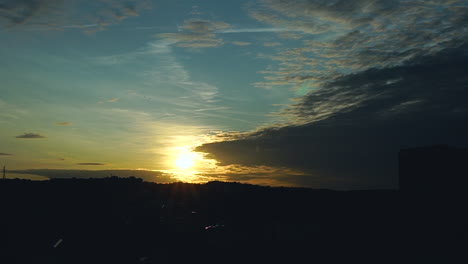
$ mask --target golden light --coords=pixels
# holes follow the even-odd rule
[[[167,149],[168,156],[167,163],[168,170],[159,170],[170,174],[179,181],[197,183],[205,182],[211,179],[209,175],[218,172],[216,162],[215,160],[205,158],[203,153],[193,151],[194,147],[202,143],[197,143],[197,145],[192,145],[188,144],[171,147]],[[197,139],[189,138],[193,142],[202,142]],[[190,140],[183,140],[188,142]]]
[[[192,155],[185,153],[182,154],[181,153],[175,161],[175,164],[178,168],[183,170],[191,168],[193,165],[194,167],[194,160],[192,156]]]

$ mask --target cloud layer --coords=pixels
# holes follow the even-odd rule
[[[248,46],[252,44],[251,42],[237,41],[233,41],[232,44],[239,46]]]
[[[54,0],[42,0],[44,1],[36,0],[8,0],[0,2],[0,17],[12,24],[23,24],[27,22],[35,17],[51,11],[55,6],[62,4],[62,1]]]
[[[288,86],[308,91],[319,81],[326,81],[339,75],[374,68],[379,68],[396,66],[423,55],[434,54],[448,47],[455,47],[468,36],[467,24],[468,6],[466,1],[456,0],[424,1],[415,0],[405,1],[381,0],[374,1],[364,0],[351,1],[343,0],[330,1],[316,0],[299,0],[295,1],[277,0],[265,0],[251,10],[253,18],[276,27],[283,27],[291,30],[289,34],[302,30],[302,46],[285,50],[272,58],[280,63],[276,70],[265,71],[265,81],[257,83],[258,87]],[[318,25],[322,30],[317,30]]]
[[[56,125],[61,126],[69,126],[73,124],[70,122],[57,122]]]
[[[25,139],[37,139],[46,138],[46,137],[38,133],[24,133],[26,134],[16,136],[16,138]]]
[[[219,161],[221,165],[266,166],[291,168],[301,170],[309,176],[283,177],[284,182],[299,182],[304,186],[346,189],[361,188],[394,188],[398,187],[397,176],[397,164],[398,150],[402,148],[444,143],[459,146],[468,146],[468,140],[465,136],[468,132],[468,108],[465,101],[468,96],[468,67],[465,62],[468,58],[468,45],[464,44],[456,48],[449,48],[432,55],[414,58],[403,65],[384,68],[376,68],[336,78],[324,84],[321,88],[297,99],[295,103],[280,114],[290,116],[291,124],[270,127],[246,134],[235,135],[229,140],[202,145],[196,150],[208,153],[210,157]]]
[[[94,31],[99,30],[133,16],[138,16],[141,10],[150,8],[149,1],[123,0],[102,0],[94,1],[86,0],[82,1],[62,0],[2,0],[0,3],[0,25],[9,26],[29,26],[36,30],[49,30],[82,29],[88,31]]]
[[[172,43],[179,47],[190,48],[200,48],[217,47],[223,45],[224,41],[215,34],[218,30],[224,30],[230,27],[230,25],[226,23],[218,21],[198,20],[187,20],[180,28],[181,32],[177,33],[162,33],[157,35],[158,37],[166,40]]]

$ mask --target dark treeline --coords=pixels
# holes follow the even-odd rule
[[[413,195],[390,190],[360,191],[340,191],[265,187],[236,183],[212,182],[205,184],[191,184],[183,183],[161,184],[144,182],[140,179],[111,177],[102,179],[56,179],[40,182],[24,180],[4,180],[0,182],[1,200],[1,263],[177,263],[181,262],[204,263],[298,263],[318,261],[333,261],[370,260],[376,263],[433,260],[437,259],[448,264],[450,259],[459,259],[457,252],[462,252],[467,245],[467,219],[464,215],[464,194],[423,194]]]

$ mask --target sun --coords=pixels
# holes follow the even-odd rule
[[[183,169],[183,170],[191,168],[194,164],[194,161],[191,155],[187,154],[182,154],[178,156],[179,157],[175,160],[175,164],[179,169]]]

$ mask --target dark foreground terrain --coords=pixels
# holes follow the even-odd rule
[[[403,193],[396,191],[339,191],[264,187],[234,183],[211,182],[206,184],[159,184],[143,182],[137,178],[111,178],[101,179],[58,179],[41,182],[21,180],[0,180],[1,203],[0,236],[0,263],[183,263],[322,263],[326,262],[353,263],[365,262],[380,263],[465,263],[468,254],[466,205],[464,192]]]

